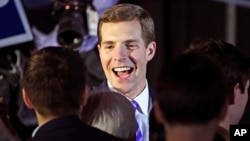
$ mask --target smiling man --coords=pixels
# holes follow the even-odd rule
[[[143,137],[143,141],[149,141],[149,113],[152,107],[152,96],[154,95],[147,81],[146,77],[146,73],[147,63],[153,58],[156,51],[155,34],[154,23],[152,18],[149,13],[139,6],[131,4],[119,4],[114,6],[105,12],[100,18],[98,25],[98,34],[99,42],[98,46],[99,54],[101,62],[107,81],[103,82],[100,86],[96,87],[90,89],[91,92],[97,91],[108,90],[117,92],[125,96],[131,101],[134,101],[139,104],[135,112],[135,113],[138,124]]]

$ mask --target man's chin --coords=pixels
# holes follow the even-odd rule
[[[124,87],[124,83],[121,87],[121,85],[117,85],[113,88],[116,88],[114,89],[123,94],[130,92],[129,91],[129,87],[128,89],[125,85]]]

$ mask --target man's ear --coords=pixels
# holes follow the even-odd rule
[[[230,101],[230,104],[235,104],[235,99],[239,93],[240,95],[241,93],[240,87],[239,83],[236,83],[233,88],[233,94],[231,94],[232,96],[230,97],[232,97]]]
[[[98,50],[99,51],[101,47],[99,43],[97,46]]]
[[[25,105],[30,109],[33,109],[34,107],[27,94],[26,90],[23,88],[22,89],[22,94]]]
[[[164,126],[166,123],[166,121],[161,110],[157,101],[155,101],[154,104],[154,111],[155,117],[158,123],[162,124]]]
[[[147,55],[146,53],[147,57],[147,61],[153,60],[152,59],[154,56],[156,52],[156,42],[152,41],[154,42],[149,43],[147,47],[147,53],[146,51]]]

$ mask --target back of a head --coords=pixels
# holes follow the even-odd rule
[[[83,101],[83,95],[85,90],[86,84],[86,69],[83,61],[80,56],[78,52],[68,49],[60,47],[47,47],[38,51],[31,56],[27,61],[24,68],[23,83],[23,88],[25,89],[30,100],[37,111],[39,113],[44,116],[58,116],[70,114],[78,112]]]
[[[102,39],[101,36],[101,28],[103,23],[114,23],[127,21],[138,20],[138,21],[140,24],[141,25],[142,37],[144,40],[146,45],[155,40],[155,35],[154,22],[151,16],[146,10],[141,7],[137,5],[132,4],[122,3],[123,4],[119,4],[115,5],[106,11],[104,13],[100,18],[99,20],[98,27],[98,35],[99,41],[100,43]]]
[[[135,130],[136,122],[133,107],[129,100],[120,94],[113,92],[108,91],[106,92],[98,92],[91,95],[88,99],[87,103],[83,108],[81,114],[82,120],[89,125],[100,129],[104,131],[117,137],[119,137],[128,140],[134,140],[135,138]]]
[[[209,58],[213,59],[218,63],[220,64],[226,77],[227,84],[229,88],[233,88],[237,82],[238,83],[239,83],[242,94],[243,93],[245,85],[250,76],[250,58],[240,50],[240,49],[233,45],[224,41],[216,39],[210,38],[195,38],[190,44],[189,48],[185,51],[187,52],[194,51],[198,51],[203,54],[208,56]]]
[[[250,76],[250,58],[243,52],[237,47],[225,41],[211,38],[196,38],[191,42],[189,47],[187,51],[190,52],[194,51],[198,51],[203,54],[215,60],[221,67],[226,78],[226,82],[228,90],[229,104],[226,114],[225,119],[220,122],[220,126],[217,137],[221,137],[228,141],[229,137],[229,126],[232,124],[238,124],[244,113],[247,104],[248,98],[248,89],[249,85],[247,84]]]
[[[212,60],[206,57],[201,55],[197,52],[192,52],[190,53],[182,54],[173,60],[159,78],[157,92],[156,94],[159,105],[165,118],[169,125],[187,125],[204,124],[217,118],[219,118],[221,112],[226,103],[227,95],[225,80],[224,76],[218,65]]]

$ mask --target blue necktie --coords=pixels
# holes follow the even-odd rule
[[[142,133],[137,122],[136,123],[136,141],[143,141],[143,138]],[[136,101],[132,100],[131,103],[133,104],[134,110],[135,111],[136,111],[139,105],[138,104]]]

